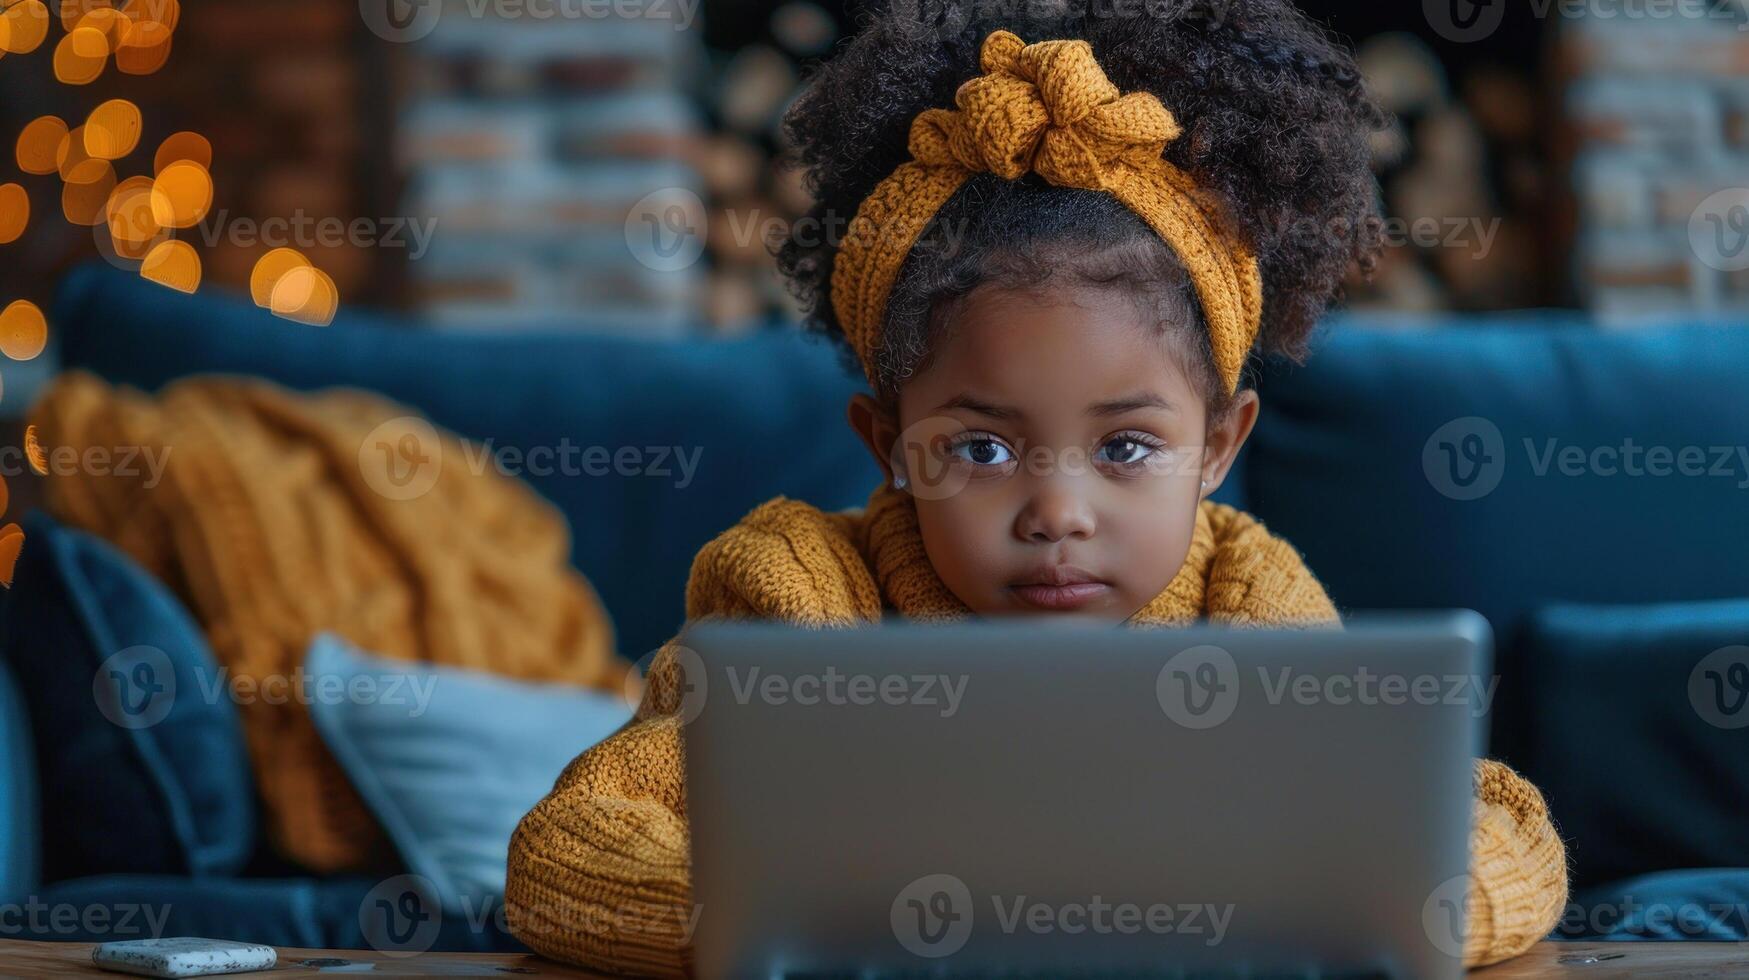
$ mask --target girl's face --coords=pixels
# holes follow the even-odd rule
[[[1125,620],[1156,596],[1176,575],[1188,552],[1198,503],[1218,485],[1256,416],[1256,395],[1242,392],[1228,417],[1210,429],[1202,400],[1157,329],[1143,321],[1131,302],[1113,289],[1084,288],[1018,292],[985,287],[966,297],[925,367],[899,393],[896,419],[864,395],[851,403],[851,421],[889,471],[913,494],[926,553],[946,586],[978,615],[1056,613]]]

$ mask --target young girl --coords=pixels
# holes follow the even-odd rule
[[[951,9],[933,22],[897,9],[879,17],[822,68],[785,120],[816,195],[812,227],[847,229],[840,241],[791,236],[778,257],[819,330],[840,341],[875,393],[852,398],[848,421],[887,475],[861,511],[829,513],[783,497],[763,504],[700,551],[687,590],[688,617],[758,617],[818,628],[874,623],[887,613],[930,621],[985,614],[1074,615],[1153,627],[1192,624],[1337,626],[1337,611],[1296,551],[1248,515],[1205,499],[1220,485],[1260,411],[1244,371],[1254,351],[1303,356],[1305,337],[1351,265],[1369,267],[1379,244],[1367,136],[1384,122],[1365,94],[1352,59],[1283,0],[1171,0],[1129,16],[1113,11],[993,18]],[[681,748],[681,672],[672,642],[656,659],[635,721],[573,762],[512,839],[506,903],[510,928],[535,951],[603,970],[685,976],[692,914]],[[1489,963],[1522,952],[1554,926],[1566,896],[1565,854],[1537,791],[1501,764],[1477,765],[1466,962]]]

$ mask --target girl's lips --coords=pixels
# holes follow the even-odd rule
[[[1110,593],[1111,587],[1103,582],[1090,581],[1062,585],[1030,584],[1010,586],[1011,591],[1023,603],[1040,609],[1060,611],[1077,609]]]

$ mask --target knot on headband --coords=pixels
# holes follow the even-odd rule
[[[1054,185],[1102,190],[1120,160],[1137,166],[1160,157],[1165,145],[1182,132],[1174,117],[1153,94],[1140,91],[1121,96],[1096,61],[1087,41],[1058,40],[1026,45],[1010,31],[996,31],[987,37],[981,48],[982,75],[963,83],[955,98],[960,110],[930,109],[918,114],[910,130],[909,149],[914,159],[927,165],[957,165],[974,172],[988,171],[1011,181],[1033,171]]]
[[[1182,132],[1175,118],[1151,92],[1120,93],[1106,76],[1085,40],[1051,40],[1028,45],[1010,31],[997,30],[986,37],[980,49],[981,75],[962,84],[955,95],[957,109],[927,108],[912,120],[908,148],[912,158],[875,186],[861,204],[837,256],[831,278],[831,300],[839,321],[872,384],[878,384],[877,361],[888,296],[904,261],[937,211],[972,174],[988,172],[1012,181],[1034,172],[1052,185],[1109,192],[1145,221],[1175,253],[1193,282],[1209,333],[1216,368],[1228,395],[1235,390],[1261,321],[1262,294],[1256,258],[1225,222],[1217,201],[1161,156],[1166,145]]]

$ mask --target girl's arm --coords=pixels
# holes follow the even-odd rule
[[[638,714],[626,728],[579,756],[559,777],[552,792],[523,818],[511,840],[505,902],[508,927],[527,946],[549,957],[607,971],[663,977],[688,975],[696,913],[691,893],[681,729],[682,665],[677,638],[666,644],[651,664]],[[879,620],[880,595],[852,543],[853,515],[824,513],[800,502],[779,498],[758,507],[703,548],[693,562],[687,590],[687,621],[709,618],[756,619],[819,627]]]
[[[1538,789],[1502,763],[1483,759],[1475,763],[1468,899],[1468,929],[1463,951],[1466,967],[1482,966],[1520,955],[1548,934],[1558,922],[1568,897],[1566,853]],[[1341,627],[1339,614],[1296,550],[1244,512],[1206,503],[1221,546],[1210,567],[1209,590],[1212,618],[1227,625]]]
[[[696,919],[689,878],[689,837],[685,811],[675,642],[669,642],[651,665],[645,696],[636,717],[623,730],[580,755],[561,775],[552,792],[524,817],[511,839],[505,901],[508,925],[516,937],[540,954],[604,971],[662,977],[685,977],[690,970],[690,940]]]
[[[1535,786],[1502,763],[1478,759],[1474,770],[1474,824],[1471,835],[1470,882],[1467,905],[1468,929],[1464,950],[1465,966],[1484,966],[1521,954],[1549,933],[1560,919],[1568,894],[1566,855],[1543,798]]]

